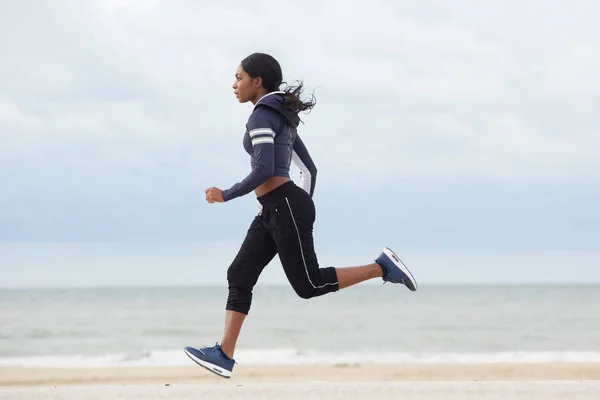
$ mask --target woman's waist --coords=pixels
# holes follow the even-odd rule
[[[287,176],[273,176],[254,190],[257,196],[257,200],[262,204],[272,203],[282,199],[288,195],[297,187],[293,181]]]

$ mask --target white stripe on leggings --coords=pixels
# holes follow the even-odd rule
[[[338,284],[338,282],[332,283],[326,283],[320,286],[315,286],[313,282],[311,280],[308,271],[307,266],[304,255],[302,245],[302,243],[299,232],[293,213],[291,206],[287,197],[286,196],[286,201],[293,221],[296,229],[301,252],[302,258],[304,265],[307,278],[309,282],[314,289],[321,288],[322,288],[329,285],[334,285]]]

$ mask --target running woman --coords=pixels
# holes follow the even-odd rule
[[[253,102],[253,110],[247,122],[242,144],[251,161],[251,171],[247,177],[225,190],[214,187],[205,190],[207,203],[227,202],[254,191],[259,204],[259,211],[252,221],[240,249],[227,271],[228,289],[224,331],[220,344],[203,348],[185,347],[184,351],[193,361],[221,377],[231,378],[234,363],[234,350],[244,321],[250,310],[253,289],[262,271],[277,254],[288,280],[299,297],[306,299],[331,293],[367,280],[380,277],[383,281],[405,285],[411,291],[417,291],[417,284],[411,273],[393,251],[386,247],[372,264],[348,267],[319,267],[313,244],[313,224],[315,220],[315,206],[312,199],[315,189],[317,169],[306,147],[297,132],[300,112],[312,109],[315,103],[301,100],[302,83],[279,90],[282,83],[282,71],[277,60],[268,54],[254,53],[245,58],[237,68],[233,86],[234,93],[240,103]],[[300,171],[298,186],[290,179],[289,170],[292,161]]]

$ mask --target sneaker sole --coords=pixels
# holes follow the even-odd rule
[[[417,283],[413,275],[396,254],[390,249],[386,247],[383,251],[394,264],[406,275],[413,285],[414,289],[408,288],[412,291],[417,291],[418,287]]]
[[[231,372],[218,366],[208,362],[200,359],[196,357],[191,353],[184,349],[185,354],[193,361],[213,373],[227,379],[231,378]]]

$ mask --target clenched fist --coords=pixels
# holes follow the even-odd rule
[[[206,198],[207,202],[210,203],[220,202],[224,202],[222,195],[222,190],[218,188],[214,187],[205,190]]]

